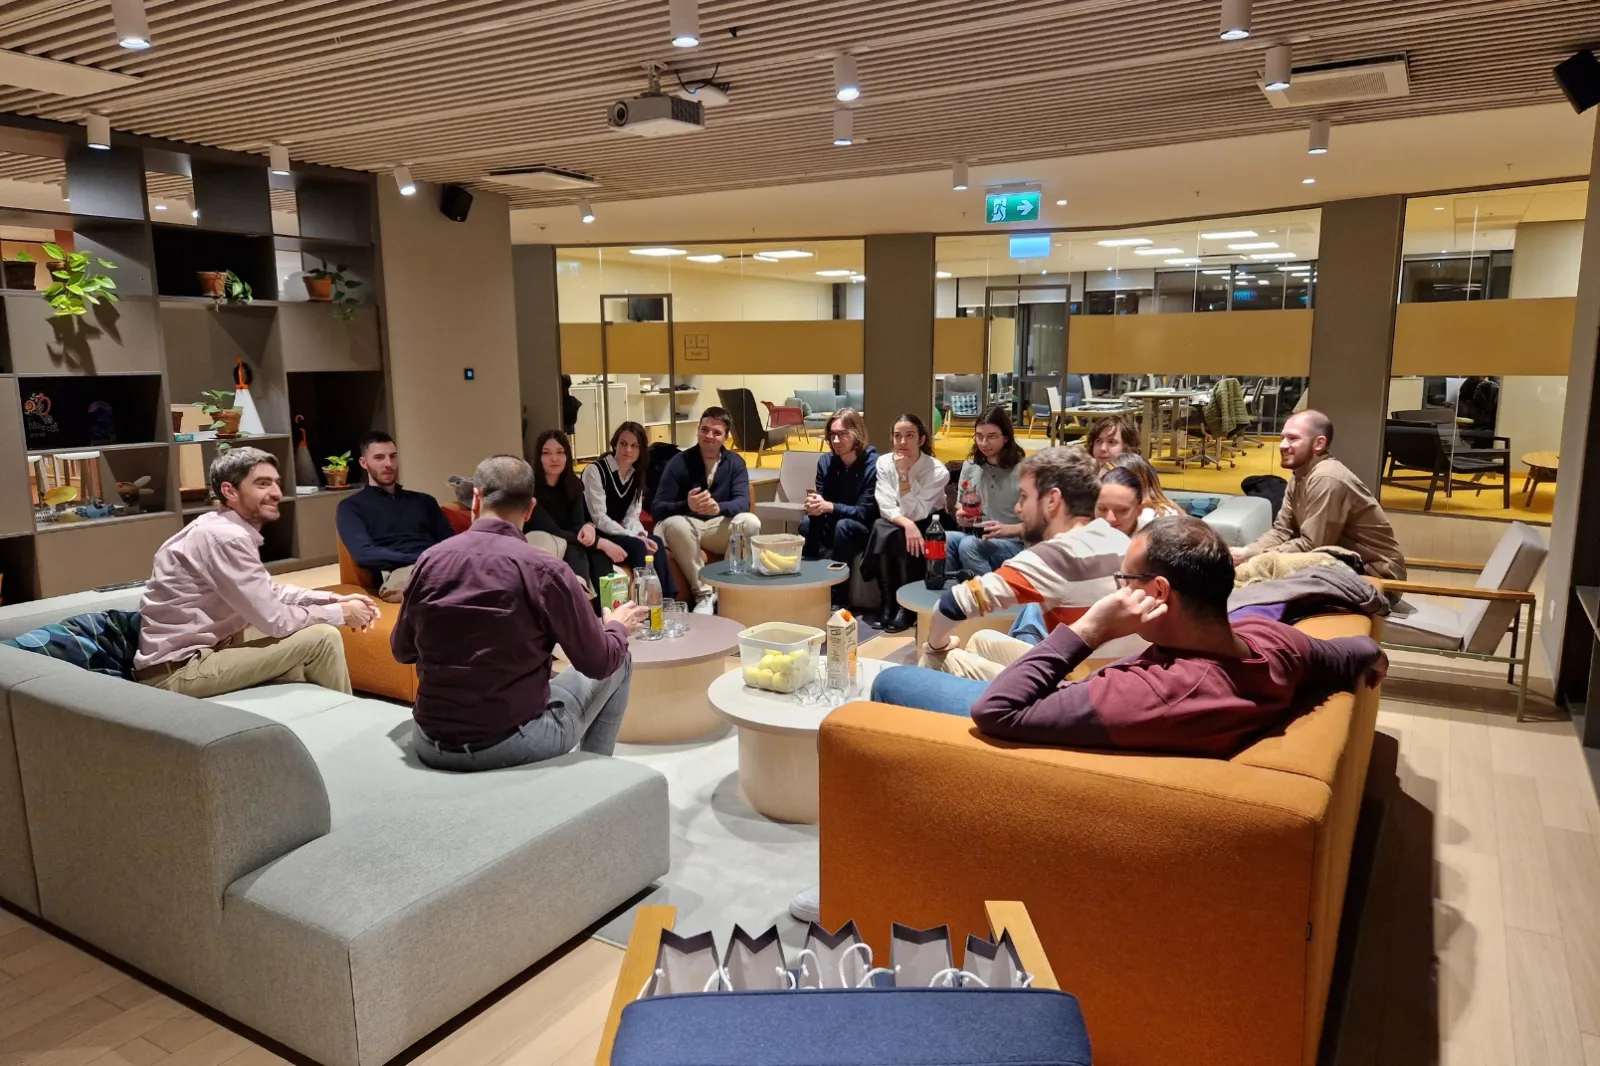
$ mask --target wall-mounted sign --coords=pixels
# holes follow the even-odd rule
[[[1051,254],[1051,238],[1049,234],[1014,234],[1009,239],[1009,258],[1016,259],[1048,258]]]
[[[1039,190],[1009,192],[992,192],[986,194],[986,221],[990,224],[1002,224],[1035,221],[1040,215],[1041,194]]]

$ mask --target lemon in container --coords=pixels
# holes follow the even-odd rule
[[[740,633],[738,640],[743,678],[746,686],[776,693],[789,694],[802,686],[815,670],[822,653],[826,634],[821,629],[785,622],[769,622],[748,628]]]

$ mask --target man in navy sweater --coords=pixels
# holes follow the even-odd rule
[[[686,594],[694,594],[694,613],[714,614],[716,601],[715,590],[700,583],[701,549],[725,553],[732,532],[739,530],[752,537],[760,532],[760,520],[750,512],[751,500],[747,467],[741,455],[724,447],[731,428],[731,417],[724,408],[713,406],[703,412],[697,430],[697,446],[681,451],[664,467],[651,509],[657,537],[664,541],[687,581]]]
[[[382,430],[369,433],[360,442],[359,462],[367,476],[367,485],[340,502],[336,515],[337,532],[356,565],[373,573],[381,583],[380,598],[399,603],[415,563],[426,549],[452,536],[454,532],[433,496],[404,489],[398,482],[399,468],[397,447],[392,437]]]
[[[799,530],[804,540],[803,557],[817,560],[825,556],[848,565],[866,549],[872,526],[878,515],[876,496],[878,452],[867,441],[867,431],[862,415],[850,408],[841,408],[830,419],[826,432],[830,450],[818,461],[815,487],[807,492],[804,504],[806,515]],[[835,584],[830,591],[834,608],[847,606],[849,582]]]

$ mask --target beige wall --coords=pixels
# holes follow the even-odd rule
[[[833,297],[831,284],[738,275],[733,268],[709,270],[631,258],[625,249],[606,249],[603,260],[557,253],[557,279],[561,323],[600,322],[600,296],[610,295],[670,293],[673,297],[673,318],[677,321],[765,321],[832,319]]]
[[[1577,220],[1518,225],[1510,293],[1512,299],[1575,298],[1582,253],[1584,222]],[[1552,375],[1522,375],[1502,377],[1497,431],[1511,439],[1517,466],[1522,469],[1521,456],[1533,451],[1559,451],[1562,413],[1566,403],[1566,374]],[[1562,355],[1570,359],[1570,342],[1562,346]]]
[[[438,187],[419,182],[415,197],[399,197],[393,182],[380,180],[377,185],[393,421],[392,429],[402,450],[404,480],[408,487],[451,500],[445,481],[450,474],[469,475],[483,457],[498,452],[521,453],[519,376],[508,205],[504,198],[477,190],[468,222],[451,222],[438,211]],[[474,367],[476,379],[464,381],[463,367]]]

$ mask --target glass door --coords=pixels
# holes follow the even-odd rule
[[[1062,285],[987,285],[984,314],[988,322],[983,404],[1006,406],[1020,432],[1042,424],[1047,429],[1054,413],[1048,391],[1053,386],[1063,398],[1071,391],[1064,387],[1067,365],[1069,287]]]
[[[578,398],[595,403],[589,418],[580,420],[573,446],[576,457],[590,458],[607,452],[612,433],[627,420],[644,425],[648,443],[676,442],[681,448],[684,436],[682,403],[677,386],[674,349],[673,297],[667,293],[601,295],[601,373],[598,380],[587,384],[588,393]],[[692,423],[687,432],[692,439]]]

